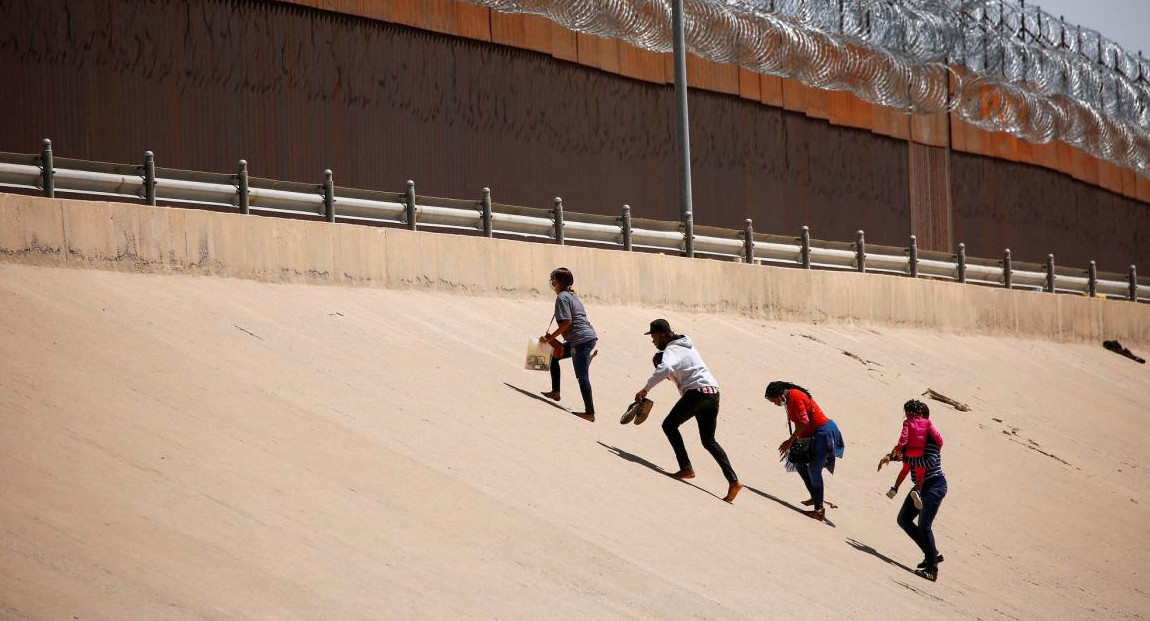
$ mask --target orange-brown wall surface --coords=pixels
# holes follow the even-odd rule
[[[867,129],[876,133],[932,146],[951,146],[954,150],[1050,168],[1124,196],[1150,203],[1150,179],[1138,177],[1132,172],[1061,144],[1031,145],[1005,133],[985,131],[962,120],[957,113],[909,116],[859,100],[851,94],[809,88],[794,80],[757,74],[742,68],[715,63],[691,56],[688,60],[688,82],[695,88],[730,94],[799,112],[843,126]],[[344,13],[551,54],[555,57],[631,77],[658,83],[672,83],[673,77],[670,55],[642,50],[622,42],[575,33],[536,15],[507,14],[457,0],[279,0],[279,1]]]
[[[415,179],[418,193],[476,199],[482,187],[491,186],[495,201],[545,207],[561,195],[568,210],[614,214],[630,203],[635,217],[674,219],[678,216],[670,58],[613,41],[578,35],[539,17],[503,14],[450,0],[300,0],[296,2],[194,1],[25,1],[0,4],[0,75],[15,88],[0,89],[0,151],[35,152],[44,136],[53,138],[57,156],[133,163],[152,149],[160,166],[229,172],[244,157],[255,176],[319,183],[324,168],[333,168],[337,185],[401,191],[405,179]],[[944,115],[912,118],[849,96],[690,58],[693,175],[697,223],[741,228],[749,216],[759,231],[794,234],[805,223],[817,239],[849,240],[862,228],[871,243],[902,245],[915,232],[922,247],[949,250],[964,241],[971,256],[999,256],[1006,242],[1020,259],[1038,259],[1053,251],[1067,265],[1095,259],[1103,270],[1123,271],[1130,263],[1150,264],[1150,250],[1143,241],[1150,207],[1137,198],[1146,181],[1059,147],[1034,147],[971,127]],[[1002,218],[984,218],[985,210],[1007,208],[1006,196],[1042,196],[1027,210],[1012,214],[1006,236]],[[997,156],[974,167],[962,152]],[[1032,160],[1067,169],[1059,173],[1025,163]],[[1046,192],[1054,179],[1064,191]]]

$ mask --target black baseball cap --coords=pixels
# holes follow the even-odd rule
[[[660,333],[667,334],[674,334],[667,320],[663,319],[656,319],[650,323],[650,331],[643,333],[647,335]]]

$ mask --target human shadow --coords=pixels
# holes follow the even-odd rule
[[[887,563],[902,569],[914,575],[915,571],[909,567],[879,552],[872,547],[850,538],[846,540],[849,545],[860,551],[871,555]]]
[[[772,495],[755,488],[748,485],[744,484],[744,489],[765,498],[775,502],[798,513],[805,515],[804,510],[792,504]]]
[[[744,489],[762,497],[775,502],[810,519],[805,510],[770,494],[744,484]],[[824,517],[823,522],[832,527],[837,527],[832,521]],[[829,507],[831,503],[826,503]]]
[[[568,414],[575,414],[571,410],[541,395],[518,387],[504,381],[505,385],[513,390],[533,399],[537,400],[562,411]]]
[[[617,456],[625,460],[650,469],[671,479],[671,473],[646,459],[616,447],[598,441],[599,444]],[[687,480],[679,479],[673,479],[718,499],[722,500],[722,498],[713,493],[694,484]]]

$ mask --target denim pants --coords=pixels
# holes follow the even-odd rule
[[[947,492],[947,483],[945,477],[941,475],[925,480],[920,493],[923,506],[921,510],[916,508],[909,494],[908,494],[898,515],[897,521],[899,525],[912,539],[920,548],[924,554],[924,559],[929,566],[936,566],[938,553],[932,528],[932,523]],[[918,520],[917,526],[914,521],[917,516]]]
[[[796,464],[796,469],[813,501],[815,510],[824,508],[824,484],[822,471],[826,467],[828,456],[828,439],[825,425],[817,430],[812,437],[813,455],[811,462],[805,465]]]
[[[738,479],[730,464],[726,454],[715,438],[720,399],[718,394],[705,394],[695,390],[687,390],[675,405],[662,423],[662,428],[674,450],[680,471],[692,468],[679,427],[692,417],[696,418],[698,424],[701,442],[718,464],[728,482],[734,484]]]
[[[576,377],[578,381],[584,404],[584,413],[595,413],[591,384],[589,378],[589,372],[590,356],[597,343],[597,339],[592,339],[578,344],[565,343],[563,347],[563,354],[557,358],[553,357],[550,364],[550,370],[553,392],[560,392],[561,376],[559,361],[568,358],[572,358]]]

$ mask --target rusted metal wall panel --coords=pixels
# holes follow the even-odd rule
[[[1027,164],[1006,162],[987,157],[955,152],[951,154],[952,191],[954,214],[954,242],[966,242],[968,254],[972,256],[997,257],[1008,247],[1016,260],[1044,263],[1048,253],[1055,254],[1057,264],[1086,268],[1090,260],[1098,261],[1099,270],[1125,273],[1130,264],[1150,265],[1150,205],[1084,183],[1064,174]]]
[[[923,250],[953,252],[956,248],[951,235],[952,215],[949,182],[949,149],[912,142],[909,146],[909,177],[911,196],[911,231],[917,238],[918,247]]]
[[[615,215],[628,202],[636,217],[677,218],[672,88],[633,80],[536,53],[282,3],[230,0],[9,0],[0,4],[0,73],[8,87],[0,90],[0,150],[27,152],[38,150],[41,137],[52,137],[59,156],[122,162],[141,161],[143,150],[154,150],[160,166],[215,171],[233,171],[239,158],[248,159],[252,175],[319,184],[324,168],[333,168],[337,185],[395,190],[414,178],[419,193],[467,199],[489,185],[497,201],[544,207],[561,195],[568,209]],[[745,217],[755,218],[757,230],[787,233],[807,223],[817,238],[851,239],[860,227],[877,243],[903,243],[910,225],[906,143],[775,109],[731,95],[693,91],[691,101],[696,218],[698,223],[742,228]]]

